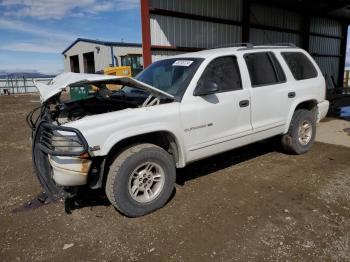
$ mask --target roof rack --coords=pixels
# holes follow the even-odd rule
[[[270,43],[272,44],[268,44],[258,45],[261,46],[280,46],[287,47],[296,48],[297,46],[293,43]]]
[[[268,49],[285,48],[297,48],[297,46],[293,43],[273,43],[271,44],[255,45],[256,46],[252,45],[251,47],[243,47],[238,49],[237,51],[241,51],[249,49]]]
[[[297,46],[293,43],[276,43],[257,45],[253,45],[252,43],[244,42],[242,43],[235,43],[217,46],[209,48],[208,49],[226,48],[231,47],[242,47],[242,48],[238,50],[255,49],[266,47],[268,48],[277,47],[284,47],[297,48]]]
[[[208,49],[212,49],[223,48],[234,47],[239,47],[254,48],[254,45],[250,43],[244,42],[242,43],[235,43],[223,45],[212,47]]]

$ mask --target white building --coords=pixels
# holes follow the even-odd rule
[[[64,72],[93,73],[100,71],[109,66],[122,66],[126,65],[131,66],[133,70],[143,69],[142,48],[141,44],[136,43],[111,42],[79,38],[62,52],[64,60]]]

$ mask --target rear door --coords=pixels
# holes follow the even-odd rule
[[[286,123],[293,98],[292,92],[290,84],[286,80],[285,74],[276,56],[273,52],[256,52],[245,54],[244,57],[250,77],[251,87],[251,99],[252,121],[254,132],[264,131],[272,128],[283,129]]]

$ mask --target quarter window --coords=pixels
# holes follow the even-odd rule
[[[259,53],[254,53],[248,54],[244,56],[248,69],[251,81],[252,87],[256,87],[260,86],[269,85],[285,82],[286,80],[285,75],[278,61],[273,53],[269,52],[263,52]]]
[[[199,83],[209,81],[213,81],[217,83],[219,90],[218,92],[222,92],[238,90],[242,89],[241,77],[236,57],[232,56],[227,56],[225,57],[220,57],[215,59],[209,63],[199,81]]]
[[[285,60],[293,75],[296,80],[301,80],[313,78],[317,77],[317,72],[315,68],[311,62],[303,53],[297,52],[283,52],[281,53]]]

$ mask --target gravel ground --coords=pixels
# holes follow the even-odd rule
[[[346,261],[350,261],[350,148],[322,143],[316,143],[310,152],[301,156],[283,154],[273,142],[258,143],[201,161],[179,171],[176,193],[166,206],[153,214],[133,219],[123,217],[106,201],[105,197],[97,194],[67,202],[62,201],[19,212],[12,211],[34,198],[40,191],[40,187],[33,173],[30,150],[30,131],[24,120],[26,113],[37,105],[38,97],[31,95],[0,97],[0,176],[0,261],[163,261]],[[65,214],[65,206],[72,214]]]

